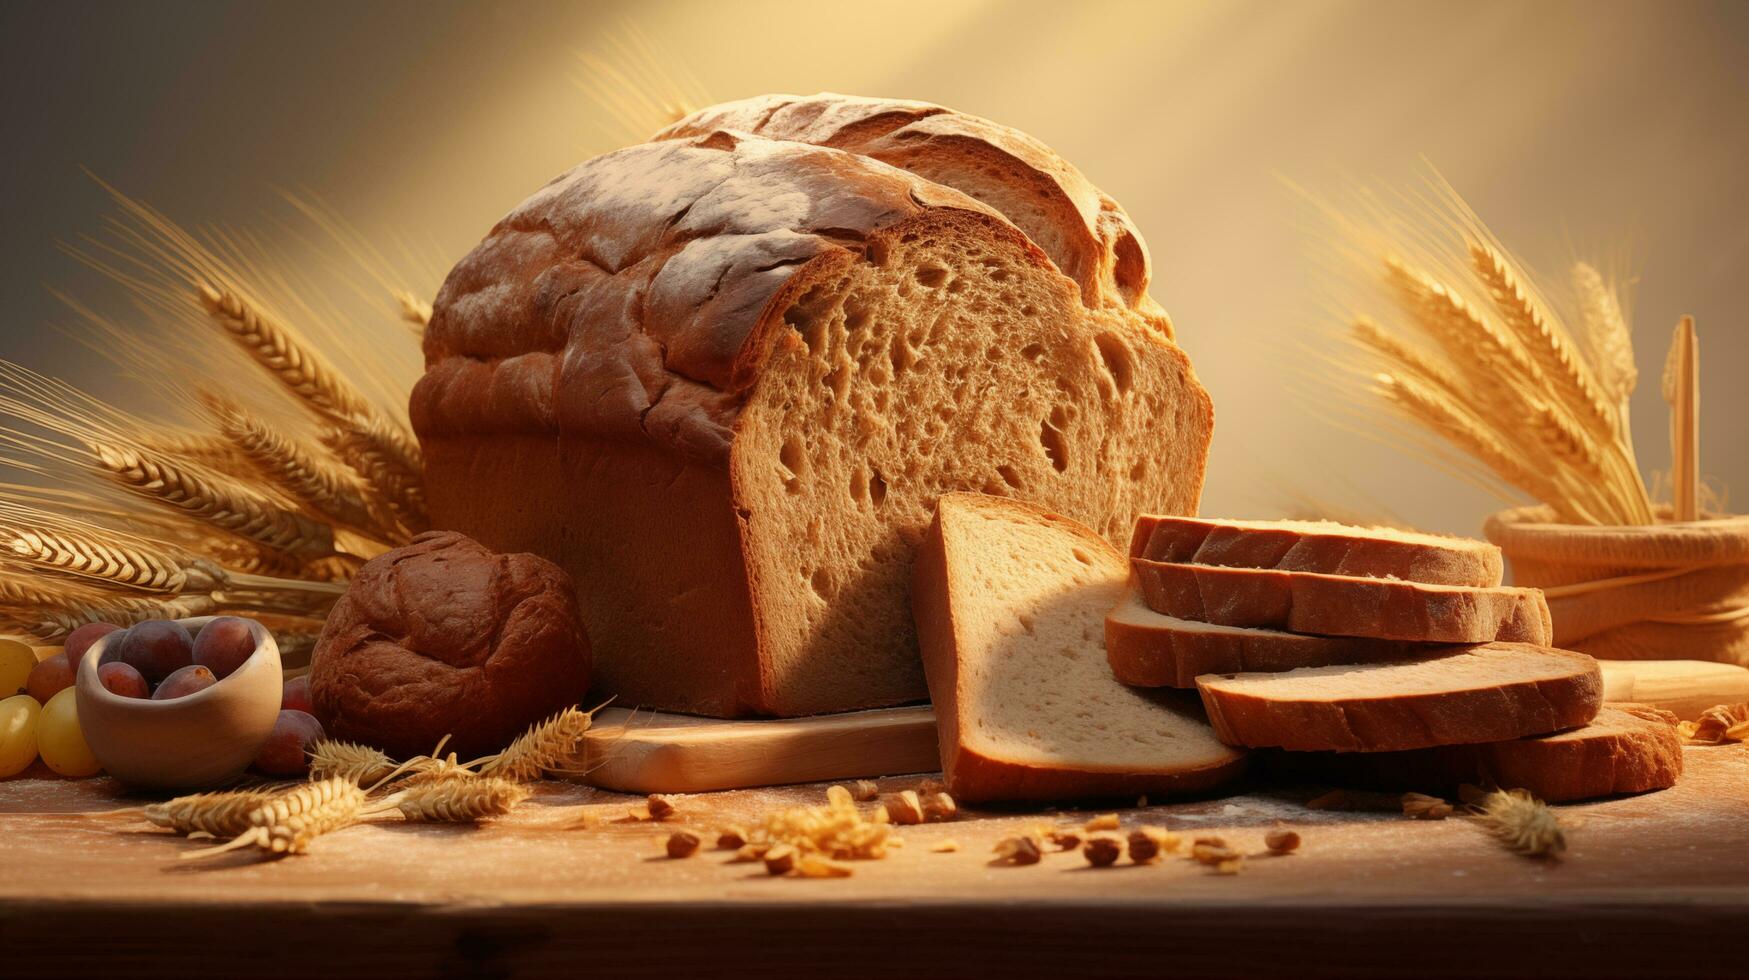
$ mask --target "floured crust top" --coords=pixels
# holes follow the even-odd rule
[[[861,253],[874,233],[937,208],[985,214],[994,230],[1022,237],[990,208],[956,191],[869,158],[809,145],[714,130],[701,136],[641,144],[592,159],[555,179],[508,214],[450,274],[437,298],[425,342],[426,373],[414,390],[410,411],[422,438],[464,432],[557,432],[654,442],[696,459],[719,461],[726,458],[731,426],[765,353],[755,334],[773,312],[766,308],[808,262],[824,255]]]
[[[1147,294],[1151,266],[1144,241],[1124,210],[1045,144],[1010,127],[930,103],[821,93],[813,96],[769,95],[713,106],[696,112],[657,134],[656,139],[692,137],[718,130],[745,131],[770,138],[833,147],[891,164],[965,193],[994,208],[1025,232],[1080,289],[1087,305],[1116,305],[1144,314],[1170,336],[1170,323]]]

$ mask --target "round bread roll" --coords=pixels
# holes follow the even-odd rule
[[[451,736],[445,749],[467,757],[498,751],[530,725],[583,699],[589,682],[590,652],[570,576],[551,562],[530,554],[496,554],[458,532],[429,532],[364,564],[331,613],[316,645],[310,677],[314,709],[330,737],[373,745],[399,759],[431,753],[441,738]]]

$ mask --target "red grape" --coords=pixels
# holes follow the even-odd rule
[[[274,776],[297,776],[308,772],[308,748],[325,736],[320,722],[313,716],[301,710],[281,710],[270,735],[259,751],[254,764],[261,773]]]
[[[197,665],[190,665],[176,670],[158,684],[152,695],[152,700],[165,700],[178,698],[193,694],[212,686],[218,681],[209,668]]]
[[[72,631],[67,637],[64,644],[64,651],[68,657],[70,666],[76,671],[84,655],[97,640],[111,633],[117,631],[121,628],[111,623],[87,623]]]
[[[251,621],[236,617],[218,617],[204,626],[194,640],[192,653],[193,663],[208,667],[220,680],[227,677],[244,663],[255,651],[256,643],[251,627]]]
[[[187,630],[178,623],[167,620],[149,620],[133,625],[123,636],[109,644],[102,661],[128,663],[141,673],[149,683],[158,684],[176,670],[192,664],[192,640]]]
[[[151,691],[143,676],[131,666],[124,663],[112,662],[98,666],[98,676],[101,684],[111,692],[121,697],[147,699],[151,697]]]
[[[74,675],[64,651],[39,662],[28,675],[26,683],[26,692],[41,704],[46,704],[48,700],[60,691],[69,687],[74,683]]]
[[[313,714],[313,705],[308,674],[284,682],[282,697],[282,709],[293,710]]]

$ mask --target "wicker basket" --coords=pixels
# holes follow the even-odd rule
[[[1536,506],[1503,511],[1488,517],[1483,532],[1509,559],[1514,584],[1543,588],[1553,615],[1555,644],[1603,658],[1708,660],[1749,666],[1749,516],[1709,515],[1702,521],[1636,527],[1556,524],[1551,508]]]

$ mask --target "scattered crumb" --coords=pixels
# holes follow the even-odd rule
[[[953,853],[960,850],[960,846],[957,841],[951,839],[941,841],[931,846],[930,851],[933,853]]]
[[[1084,824],[1084,829],[1090,832],[1107,831],[1114,831],[1120,828],[1119,815],[1114,812],[1097,815],[1089,820]]]
[[[853,782],[850,787],[850,792],[855,800],[861,802],[871,802],[878,798],[880,789],[874,781],[866,779],[860,779]]]
[[[657,794],[650,794],[646,802],[649,818],[655,821],[662,821],[673,815],[677,811],[674,805],[667,797]]]
[[[1037,838],[1029,834],[1002,839],[993,849],[999,860],[1016,865],[1030,865],[1039,863],[1042,857],[1042,849]]]
[[[1265,845],[1270,853],[1278,855],[1285,855],[1298,849],[1301,843],[1300,835],[1294,831],[1283,828],[1274,828],[1265,835]]]
[[[774,876],[785,875],[795,868],[797,857],[797,852],[795,848],[786,844],[780,844],[771,847],[765,851],[762,857],[768,874]]]
[[[853,873],[853,869],[845,865],[834,863],[818,856],[810,855],[802,858],[795,864],[794,871],[797,877],[810,878],[841,878],[850,877]],[[768,861],[768,871],[770,866]]]
[[[917,792],[913,790],[906,790],[886,797],[884,804],[887,817],[894,825],[913,825],[923,823],[925,815]]]
[[[959,809],[956,801],[947,792],[938,792],[930,795],[923,800],[923,810],[926,819],[931,822],[941,822],[957,820],[959,814]]]
[[[1104,834],[1089,837],[1083,848],[1084,856],[1093,867],[1108,867],[1114,864],[1123,851],[1123,846],[1116,837]]]

